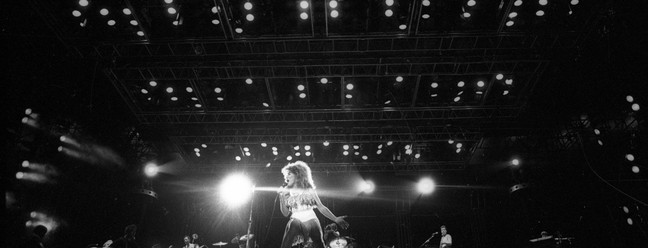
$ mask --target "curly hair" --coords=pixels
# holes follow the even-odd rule
[[[282,168],[282,172],[285,176],[289,172],[295,175],[295,187],[307,189],[315,189],[316,187],[312,178],[311,168],[303,161],[297,161],[293,163],[290,163]]]

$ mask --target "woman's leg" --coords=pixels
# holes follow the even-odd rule
[[[302,224],[299,220],[291,218],[288,222],[286,226],[282,241],[281,248],[291,248],[294,240],[297,236],[302,234],[303,230],[302,229]]]
[[[314,248],[324,248],[325,246],[323,240],[323,236],[321,226],[319,220],[316,218],[307,221],[303,223],[305,233],[309,236],[312,241],[313,245]],[[305,237],[306,241],[309,238]]]

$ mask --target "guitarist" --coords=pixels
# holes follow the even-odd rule
[[[439,248],[451,248],[452,244],[452,239],[451,235],[447,233],[447,230],[445,225],[442,225],[440,228],[441,232],[441,236]]]

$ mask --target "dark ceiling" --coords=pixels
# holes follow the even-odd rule
[[[576,209],[591,203],[590,180],[615,179],[617,188],[645,193],[645,177],[626,169],[609,169],[606,164],[620,161],[606,156],[634,149],[639,155],[645,138],[645,111],[633,112],[624,98],[631,93],[640,103],[648,95],[646,59],[646,3],[639,1],[551,1],[544,6],[535,1],[477,1],[473,7],[464,1],[397,1],[390,7],[383,1],[338,1],[335,9],[325,0],[310,0],[307,9],[300,8],[300,1],[176,0],[169,4],[162,0],[91,1],[85,8],[76,1],[27,0],[3,7],[3,39],[8,45],[6,61],[11,89],[3,93],[13,107],[5,117],[7,123],[15,123],[27,106],[56,121],[73,120],[83,127],[69,132],[107,146],[138,163],[151,158],[180,165],[180,170],[195,176],[220,175],[225,171],[243,170],[263,175],[292,159],[309,162],[314,172],[329,175],[356,173],[385,177],[437,173],[439,181],[447,185],[489,185],[505,191],[512,185],[527,182],[547,188],[551,199],[566,198],[558,207],[586,216],[590,210]],[[444,196],[451,200],[444,211],[450,213],[453,207],[472,208],[501,203],[503,198],[464,193]],[[511,172],[504,166],[517,155],[530,167]],[[608,150],[601,151],[593,128],[602,130]],[[588,164],[579,159],[584,153],[591,157]],[[243,7],[246,1],[253,4],[251,11]],[[110,12],[105,17],[99,13],[104,7]],[[574,191],[584,194],[567,200]],[[560,186],[574,188],[566,194]],[[245,20],[248,14],[254,14],[254,21]],[[167,8],[174,7],[178,13],[170,14]],[[513,216],[529,214],[521,210]],[[577,176],[578,182],[565,183]],[[561,212],[552,206],[552,214]],[[339,17],[330,16],[337,9]],[[608,192],[611,199],[620,199]]]

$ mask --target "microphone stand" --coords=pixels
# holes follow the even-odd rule
[[[436,234],[437,233],[433,233],[431,237],[429,238],[419,246],[419,248],[422,247],[432,239]]]
[[[250,211],[248,225],[246,237],[247,237],[246,242],[246,248],[250,248],[250,237],[252,222],[253,206],[255,189],[254,191],[254,184],[252,187],[252,194],[250,204]]]

